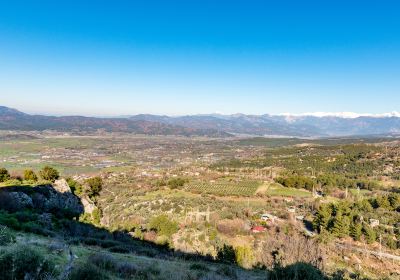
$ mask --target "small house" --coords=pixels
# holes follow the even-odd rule
[[[275,221],[277,217],[271,214],[267,213],[261,215],[261,220],[266,221],[270,221],[274,222]]]

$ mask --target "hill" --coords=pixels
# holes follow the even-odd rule
[[[62,132],[89,133],[102,131],[111,132],[119,132],[140,134],[153,135],[172,135],[195,136],[202,136],[223,137],[230,136],[229,134],[215,129],[192,128],[152,121],[142,120],[134,120],[126,118],[100,118],[77,116],[66,116],[60,117],[36,115],[31,115],[23,113],[17,110],[2,106],[0,106],[0,130],[40,131],[51,130]]]
[[[396,113],[380,115],[328,114],[288,115],[246,115],[242,114],[226,115],[192,115],[175,117],[143,114],[129,117],[109,118],[104,118],[77,116],[66,116],[60,117],[26,114],[11,108],[0,106],[0,130],[6,130],[37,131],[50,130],[79,133],[104,131],[109,132],[119,132],[150,135],[172,135],[195,136],[226,137],[237,135],[304,137],[338,137],[382,135],[387,136],[398,135],[400,131],[400,117]]]

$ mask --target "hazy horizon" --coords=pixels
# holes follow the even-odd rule
[[[33,115],[56,116],[78,116],[97,117],[101,118],[102,117],[116,118],[121,117],[128,117],[138,115],[148,115],[167,116],[171,117],[190,116],[196,116],[219,115],[223,116],[242,115],[250,115],[259,116],[263,115],[295,117],[309,116],[320,117],[337,117],[346,118],[369,117],[400,117],[400,112],[396,111],[378,113],[374,114],[370,113],[344,112],[315,112],[293,113],[288,112],[272,114],[267,112],[260,114],[248,114],[240,112],[225,114],[221,112],[215,112],[195,114],[176,114],[148,113],[144,112],[135,114],[116,114],[111,113],[107,115],[108,114],[84,114],[86,113],[78,114],[64,114],[39,111],[33,111],[25,110],[22,108],[11,107],[4,104],[0,104],[0,108],[2,106],[20,111],[21,112]]]

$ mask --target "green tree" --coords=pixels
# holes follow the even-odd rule
[[[230,245],[224,244],[223,246],[218,249],[217,256],[217,260],[221,262],[235,264],[236,262],[236,254],[234,248]]]
[[[390,210],[392,209],[390,202],[388,198],[388,196],[378,196],[376,199],[376,203],[378,207]]]
[[[38,178],[34,171],[30,169],[26,169],[25,171],[24,169],[24,180],[28,181],[32,181],[35,182],[39,179]]]
[[[167,184],[171,189],[175,189],[184,185],[184,184],[188,181],[182,178],[173,178],[169,180]]]
[[[314,220],[313,227],[319,232],[321,232],[322,229],[328,229],[329,224],[332,217],[332,210],[330,206],[331,205],[322,204],[319,209]]]
[[[45,180],[53,182],[59,178],[59,172],[55,169],[54,168],[49,166],[45,166],[39,173],[40,177],[44,180]]]
[[[103,186],[103,182],[101,178],[102,177],[93,177],[86,180],[86,183],[88,187],[87,192],[89,196],[90,197],[94,197],[98,196],[101,191]]]
[[[395,210],[399,211],[400,209],[400,194],[396,193],[394,193],[389,195],[388,199],[392,208]]]
[[[368,225],[364,225],[363,230],[367,243],[371,244],[372,243],[376,241],[376,233],[374,229]]]
[[[66,180],[73,194],[74,193],[76,195],[81,195],[83,193],[83,189],[81,184],[72,178],[70,177],[66,179]]]
[[[150,221],[149,225],[147,226],[151,229],[154,230],[160,235],[164,235],[168,237],[170,237],[175,233],[178,231],[178,225],[176,222],[172,221],[165,215],[158,215],[160,216],[153,217]]]
[[[235,248],[235,255],[236,263],[245,268],[250,269],[254,264],[255,259],[253,250],[250,247],[246,246],[240,246]]]
[[[349,219],[347,216],[343,216],[340,212],[338,215],[336,215],[333,221],[333,225],[331,230],[334,235],[340,238],[344,237],[348,235],[349,235],[350,223]]]
[[[350,235],[354,240],[359,241],[362,235],[362,225],[361,223],[353,222],[350,227]]]
[[[0,182],[4,182],[10,179],[10,175],[7,169],[3,168],[0,168]]]

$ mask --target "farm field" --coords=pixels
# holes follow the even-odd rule
[[[262,183],[257,181],[242,181],[238,182],[222,181],[217,181],[215,182],[193,182],[185,185],[185,190],[192,192],[196,192],[226,196],[251,196],[255,194],[258,188]]]
[[[275,196],[294,197],[310,197],[313,195],[308,191],[300,189],[292,188],[285,187],[281,185],[276,183],[271,183],[273,184],[267,184],[267,189],[265,192],[266,195],[271,196]]]

